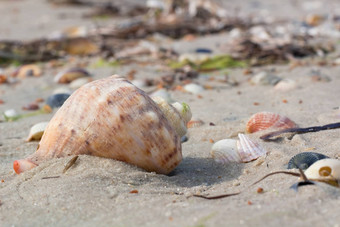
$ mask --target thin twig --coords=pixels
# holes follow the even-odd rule
[[[272,132],[264,135],[260,137],[261,139],[266,141],[271,140],[272,140],[272,137],[275,137],[285,133],[291,133],[302,134],[312,132],[318,132],[318,131],[334,129],[340,128],[340,122],[336,122],[338,123],[334,123],[321,126],[315,126],[304,128],[293,128],[285,129],[277,131]]]

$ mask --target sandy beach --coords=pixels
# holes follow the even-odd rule
[[[80,155],[75,164],[63,175],[63,169],[71,157],[53,159],[19,175],[13,171],[13,161],[26,157],[36,151],[39,141],[25,142],[31,127],[36,123],[51,120],[57,109],[50,113],[27,117],[12,122],[2,121],[0,127],[0,226],[198,226],[340,226],[339,208],[340,189],[323,183],[301,187],[296,192],[289,187],[299,181],[298,177],[281,174],[271,176],[252,186],[255,181],[274,171],[287,170],[287,163],[296,154],[307,151],[318,152],[338,160],[340,148],[339,129],[295,135],[291,138],[284,136],[280,141],[268,142],[259,139],[265,132],[258,132],[247,135],[266,149],[267,155],[249,163],[234,163],[222,164],[215,162],[210,153],[213,143],[226,138],[237,139],[237,133],[244,133],[248,119],[257,112],[268,111],[287,116],[301,127],[317,126],[340,121],[340,112],[339,108],[340,92],[339,36],[323,36],[324,41],[334,43],[334,51],[320,56],[309,56],[293,63],[277,64],[249,67],[250,73],[245,73],[245,68],[231,68],[209,72],[202,72],[192,81],[206,88],[197,95],[177,89],[168,90],[173,100],[184,102],[190,106],[194,119],[201,119],[205,124],[188,129],[188,141],[182,144],[183,160],[170,175],[156,174],[116,160]],[[70,89],[68,84],[58,84],[52,79],[61,70],[81,65],[90,72],[94,80],[108,77],[114,74],[125,76],[135,69],[135,79],[157,79],[171,72],[158,59],[147,55],[132,63],[115,66],[105,65],[98,66],[98,57],[71,57],[61,60],[64,64],[56,67],[50,62],[37,63],[42,69],[42,76],[20,79],[15,83],[0,84],[0,113],[12,108],[21,113],[28,113],[21,108],[39,98],[46,100],[57,88]],[[93,26],[93,20],[82,18],[82,14],[90,12],[90,8],[69,6],[54,6],[42,0],[0,1],[0,12],[4,18],[0,25],[0,40],[32,40],[47,36],[53,32],[72,26]],[[302,21],[310,14],[339,16],[340,4],[336,1],[311,1],[257,1],[223,2],[233,13],[237,8],[240,18],[258,13],[269,21]],[[229,31],[215,34],[196,36],[194,40],[174,39],[162,44],[182,54],[197,48],[208,48],[219,54],[228,43]],[[253,83],[252,78],[263,72],[294,82],[294,87],[282,91],[271,84]],[[237,195],[217,200],[207,200],[192,195],[213,195],[241,192]],[[2,68],[4,74],[14,71],[15,65]],[[26,24],[35,14],[35,23]],[[264,192],[258,193],[260,187]],[[145,88],[150,92],[153,88]],[[102,24],[109,24],[108,20]]]

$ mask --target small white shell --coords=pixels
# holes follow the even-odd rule
[[[28,142],[34,140],[40,140],[49,122],[41,122],[36,124],[31,127],[30,132],[26,140]]]
[[[15,109],[8,109],[10,110],[6,110],[4,113],[5,117],[9,118],[13,118],[19,116],[19,115]]]
[[[282,91],[283,92],[295,89],[297,85],[296,82],[296,81],[289,79],[283,79],[274,86],[274,89],[278,91]]]
[[[160,89],[156,91],[151,94],[150,97],[160,97],[162,98],[169,103],[173,102],[173,98],[172,100],[170,93],[165,89]]]
[[[304,172],[307,178],[310,180],[320,181],[328,183],[339,186],[340,176],[340,160],[334,159],[323,159],[314,163]]]
[[[238,134],[239,140],[229,139],[220,140],[213,145],[211,150],[211,154],[215,161],[219,163],[223,163],[236,162],[240,163],[249,162],[256,159],[261,156],[265,155],[268,152],[258,144],[249,139],[246,135],[242,134]]]
[[[72,94],[72,92],[69,88],[65,87],[59,87],[55,89],[52,93],[53,94]]]
[[[193,94],[199,94],[203,92],[204,90],[205,89],[201,86],[197,84],[191,83],[189,84],[188,84],[184,86],[184,90]]]

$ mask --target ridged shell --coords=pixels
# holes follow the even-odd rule
[[[296,123],[284,116],[275,113],[269,112],[260,112],[251,116],[246,125],[246,132],[251,133],[252,133],[263,130],[270,129],[268,128],[283,129],[297,127]]]
[[[187,124],[187,128],[193,128],[202,126],[204,123],[202,120],[198,119],[194,119],[190,120]]]
[[[261,156],[265,155],[268,152],[257,143],[250,140],[250,138],[243,134],[238,134],[239,140],[229,139],[220,140],[213,145],[211,150],[211,154],[215,161],[219,163],[223,163],[236,162],[240,163],[249,162],[256,159]]]
[[[155,102],[144,92],[136,87],[126,80],[117,76],[107,78],[91,82],[76,90],[58,111],[50,121],[40,142],[38,150],[26,159],[18,160],[13,163],[14,170],[18,173],[22,172],[52,158],[84,154],[120,160],[140,167],[146,170],[166,174],[171,171],[181,162],[182,158],[180,138]]]
[[[32,126],[30,130],[29,135],[26,140],[28,142],[34,140],[40,140],[49,122],[41,122]]]
[[[319,153],[313,152],[303,152],[294,156],[289,160],[288,165],[288,169],[292,169],[294,168],[298,169],[299,168],[303,170],[307,169],[309,167],[314,163],[319,160],[327,158],[330,158],[327,156]]]
[[[325,182],[336,186],[339,186],[340,176],[340,160],[334,159],[323,159],[316,162],[309,167],[304,173],[309,180],[312,180]]]

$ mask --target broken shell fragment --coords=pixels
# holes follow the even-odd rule
[[[274,89],[278,91],[282,91],[283,92],[292,90],[296,88],[297,84],[294,80],[288,79],[283,79],[274,86]]]
[[[316,162],[309,167],[304,173],[308,180],[324,182],[335,186],[339,186],[340,176],[340,160],[334,159],[323,159]]]
[[[40,140],[49,122],[41,122],[36,124],[31,127],[29,135],[26,140],[28,142],[34,140]]]
[[[294,168],[298,169],[299,168],[303,170],[305,170],[317,161],[322,159],[329,158],[328,156],[319,153],[313,152],[303,152],[294,156],[289,160],[288,165],[288,169],[292,169]]]
[[[260,112],[251,116],[246,125],[246,132],[251,133],[257,132],[258,131],[265,130],[270,128],[281,129],[292,128],[297,127],[296,123],[284,116],[275,113],[269,112]]]
[[[216,162],[226,164],[226,163],[235,162],[242,163],[249,162],[256,159],[261,156],[265,155],[268,152],[257,143],[250,140],[250,138],[243,134],[238,134],[239,140],[229,139],[224,139],[217,142],[212,146],[211,153],[212,156]]]
[[[89,77],[90,76],[89,71],[88,73],[85,69],[79,68],[73,68],[63,71],[60,72],[55,76],[54,81],[58,83],[69,83],[79,78],[85,77]]]
[[[204,123],[201,119],[194,119],[190,120],[187,124],[187,128],[193,128],[202,126]]]
[[[70,94],[64,93],[60,94],[54,94],[48,97],[47,102],[46,100],[46,104],[52,108],[57,108],[63,105],[63,104],[70,96]]]
[[[42,74],[42,70],[41,69],[38,65],[33,64],[29,64],[27,65],[23,65],[18,68],[13,74],[14,77],[17,77],[23,79],[27,77],[38,77]]]
[[[38,150],[25,159],[15,161],[13,165],[15,172],[19,174],[36,166],[43,162],[53,158],[84,154],[119,160],[135,165],[149,171],[154,171],[158,173],[167,174],[173,170],[182,160],[181,145],[181,138],[174,129],[167,117],[153,100],[143,91],[139,89],[123,78],[116,76],[106,78],[89,83],[76,90],[56,113],[48,125],[39,144]],[[185,104],[180,114],[183,119],[188,119],[189,109]]]

